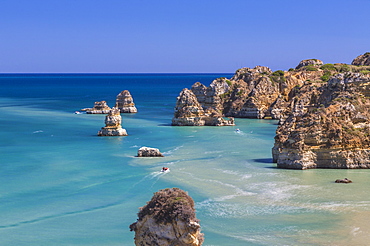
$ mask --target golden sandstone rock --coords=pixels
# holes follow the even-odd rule
[[[137,222],[130,225],[130,230],[135,232],[135,245],[139,246],[144,245],[161,245],[166,246],[170,245],[179,246],[201,246],[204,240],[203,235],[200,231],[200,226],[199,221],[196,217],[193,199],[184,191],[178,188],[169,188],[156,192],[152,198],[144,207],[140,208]]]
[[[112,108],[112,109],[108,114],[105,119],[105,122],[106,126],[101,128],[102,129],[98,132],[98,136],[126,136],[128,135],[125,129],[122,128],[121,123],[122,120],[119,109],[115,108]]]

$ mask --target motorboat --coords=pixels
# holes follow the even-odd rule
[[[162,167],[161,173],[162,172],[168,172],[171,170],[167,167]]]

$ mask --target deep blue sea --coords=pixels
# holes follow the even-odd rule
[[[205,238],[204,245],[244,246],[249,245],[368,245],[370,240],[370,170],[291,170],[277,169],[271,158],[277,121],[246,119],[236,119],[236,126],[222,127],[175,127],[170,125],[177,97],[183,88],[190,88],[197,80],[208,86],[217,77],[232,77],[232,74],[2,74],[0,80],[0,246],[100,245],[134,245],[134,232],[130,232],[129,225],[136,221],[139,208],[145,205],[157,190],[172,187],[178,187],[188,192],[195,202],[197,211]],[[94,102],[104,100],[112,107],[116,97],[123,90],[129,90],[139,112],[135,114],[122,114],[122,125],[130,136],[122,137],[98,137],[97,133],[104,124],[105,115],[73,114],[77,110],[93,106]],[[162,158],[136,158],[137,150],[143,146],[159,148],[166,157]],[[336,184],[333,180],[346,177],[352,179],[353,184]],[[160,173],[161,166],[170,166],[170,173]]]

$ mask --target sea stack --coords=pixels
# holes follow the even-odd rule
[[[126,136],[128,135],[126,131],[126,130],[121,127],[121,122],[122,120],[119,109],[115,108],[112,108],[112,109],[108,114],[105,119],[105,122],[106,126],[101,128],[102,129],[98,132],[98,136]]]
[[[200,226],[199,221],[196,217],[193,199],[184,191],[178,188],[168,188],[157,192],[156,192],[152,198],[144,207],[140,208],[137,222],[130,225],[130,230],[135,232],[135,245],[139,246],[146,245],[167,245],[190,246],[201,246],[204,240],[203,234],[200,231]]]
[[[107,105],[106,101],[99,101],[94,103],[94,107],[92,108],[87,108],[81,109],[81,111],[85,111],[88,114],[108,114],[111,110],[111,108]]]
[[[133,99],[129,91],[128,90],[124,90],[118,94],[116,98],[116,102],[115,107],[119,109],[120,111],[120,113],[137,113],[137,109],[134,104]]]

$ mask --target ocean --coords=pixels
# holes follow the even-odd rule
[[[217,77],[232,77],[232,74],[1,74],[0,79],[0,181],[0,245],[18,246],[65,245],[134,245],[134,232],[130,232],[129,225],[136,221],[139,208],[145,205],[156,191],[166,188],[178,187],[188,192],[195,202],[197,215],[205,235],[205,246],[220,245],[232,246],[245,245],[368,245],[370,240],[370,170],[293,170],[277,169],[271,156],[277,122],[273,120],[236,119],[236,126],[214,127],[176,127],[171,125],[176,99],[183,88],[190,88],[197,80],[208,86]],[[124,137],[98,137],[97,133],[104,124],[105,115],[73,114],[77,110],[93,106],[94,102],[105,100],[110,107],[114,106],[116,97],[122,90],[129,90],[139,112],[135,114],[122,114],[122,125],[129,135]],[[143,146],[159,148],[165,158],[136,158],[137,150]],[[351,184],[334,184],[335,179],[346,177],[353,180]],[[167,174],[159,172],[164,165],[171,169]]]

